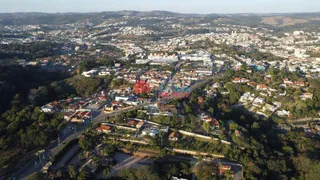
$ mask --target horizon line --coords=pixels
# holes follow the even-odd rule
[[[221,13],[213,13],[215,12],[209,13],[203,13],[183,12],[178,12],[167,10],[114,10],[110,11],[93,11],[79,12],[73,11],[67,12],[69,11],[61,12],[54,12],[34,11],[26,11],[6,12],[0,12],[0,14],[8,14],[27,13],[33,13],[52,14],[68,14],[75,13],[82,14],[99,13],[108,12],[112,12],[116,13],[128,11],[129,12],[165,12],[178,14],[183,15],[204,15],[219,14],[224,15],[243,14],[255,14],[259,15],[270,14],[299,14],[316,13],[320,13],[320,11],[305,11],[285,12],[266,12],[262,13],[256,12],[235,12],[231,13],[227,12]]]

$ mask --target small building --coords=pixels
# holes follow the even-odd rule
[[[256,87],[257,90],[263,90],[264,91],[268,89],[268,87],[264,84],[258,84]]]
[[[236,135],[234,136],[241,137],[242,135],[242,134],[239,130],[235,130],[234,134]]]
[[[234,78],[232,82],[235,83],[241,83],[241,79],[239,78]]]
[[[219,128],[220,123],[219,122],[218,120],[213,118],[212,121],[209,122],[211,129],[213,129],[213,130],[217,128]]]
[[[305,83],[301,81],[295,81],[295,83],[297,86],[304,87],[305,85]]]
[[[113,131],[113,127],[108,125],[100,125],[97,129],[98,133],[99,132],[109,133]]]
[[[144,121],[140,121],[140,122],[136,124],[136,128],[140,128],[139,129],[143,127],[144,126],[146,122]]]
[[[136,82],[134,86],[134,93],[137,94],[146,93],[146,94],[150,93],[150,84],[146,82],[148,81],[146,80],[140,80]]]
[[[247,85],[255,88],[257,84],[256,82],[250,81],[251,82],[247,82]]]
[[[41,107],[41,111],[47,113],[53,113],[54,111],[54,110],[53,106],[46,105]]]
[[[151,128],[146,128],[142,130],[142,135],[147,135],[152,137],[156,137],[159,133],[159,130],[158,129],[154,127],[149,127]]]
[[[233,168],[229,165],[220,165],[219,168],[219,175],[222,176],[220,175],[225,175],[228,170],[232,175],[232,177],[234,173],[231,169]]]
[[[308,99],[312,99],[313,98],[313,94],[308,92],[304,92],[306,93],[303,93],[300,97],[304,100]]]
[[[131,119],[129,119],[128,124],[130,126],[135,127],[137,125],[138,121]]]
[[[170,141],[178,141],[181,135],[179,135],[181,134],[177,132],[174,132],[170,133],[170,134],[168,138]]]

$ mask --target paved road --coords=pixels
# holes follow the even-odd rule
[[[289,124],[293,124],[304,123],[315,122],[320,121],[320,118],[301,118],[299,119],[290,119],[286,120]]]

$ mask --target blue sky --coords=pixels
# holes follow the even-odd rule
[[[165,10],[184,13],[199,13],[203,14],[210,13],[261,13],[284,12],[320,12],[320,0],[0,0],[0,12],[79,12],[95,12],[106,11],[129,10],[149,11],[152,10]]]

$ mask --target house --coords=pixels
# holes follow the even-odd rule
[[[221,83],[217,82],[212,85],[213,88],[217,88],[222,87]]]
[[[201,96],[198,96],[198,104],[202,104],[204,100]]]
[[[258,97],[253,101],[253,105],[256,106],[261,107],[259,106],[265,103],[265,98]]]
[[[290,111],[283,110],[279,110],[276,112],[278,116],[282,117],[285,116],[290,117],[291,115]]]
[[[282,103],[277,101],[273,102],[273,104],[278,108],[282,106]]]
[[[171,104],[165,105],[158,104],[159,110],[162,112],[166,112],[177,113],[178,112],[176,106],[174,105],[169,105]]]
[[[236,135],[234,136],[241,137],[242,135],[242,134],[239,130],[235,130],[234,134]]]
[[[220,165],[219,168],[219,172],[218,172],[220,176],[223,175],[225,175],[228,170],[229,172],[230,170],[231,174],[235,174],[231,171],[231,166],[229,165]]]
[[[146,81],[148,80],[139,80],[141,81],[137,81],[134,86],[134,90],[135,94],[148,93],[146,94],[150,93],[150,84]]]
[[[249,82],[249,80],[245,78],[241,78],[241,83],[245,83]]]
[[[206,115],[206,116],[203,117],[202,120],[208,122],[210,122],[214,119],[211,117]]]
[[[250,81],[251,82],[247,82],[247,85],[255,88],[257,84],[258,83],[254,82]]]
[[[210,124],[212,130],[217,129],[215,128],[219,128],[219,121],[216,119],[214,119],[208,123]]]
[[[257,90],[261,90],[264,91],[268,89],[268,88],[269,87],[264,84],[258,84],[256,87]]]
[[[244,103],[248,101],[253,101],[254,97],[254,94],[252,94],[249,92],[245,92],[241,97],[239,101],[240,102]]]
[[[63,115],[64,115],[64,119],[67,121],[68,121],[72,118],[70,117],[74,114],[71,112],[64,112]]]
[[[174,176],[172,176],[170,180],[188,180],[184,178],[179,178]]]
[[[234,78],[232,82],[235,83],[241,83],[241,79],[239,78]]]
[[[262,110],[265,111],[267,110],[272,112],[276,110],[276,106],[274,106],[270,104],[265,104],[265,105]]]
[[[144,121],[140,121],[140,122],[136,124],[136,128],[140,128],[139,129],[143,127],[144,126],[146,122]]]
[[[74,113],[70,118],[72,123],[84,123],[85,121],[84,117],[78,112]]]
[[[114,111],[114,107],[110,105],[106,105],[104,109],[105,112],[112,111]]]
[[[157,136],[159,134],[159,130],[158,129],[154,127],[149,127],[151,128],[146,128],[142,130],[142,135],[147,135],[153,137]]]
[[[306,86],[305,85],[305,83],[301,81],[295,81],[295,85],[302,87]]]
[[[262,92],[258,93],[262,96],[267,97],[269,95],[266,93]]]
[[[303,99],[301,100],[312,99],[313,98],[313,94],[308,92],[303,93],[300,97]]]
[[[134,127],[136,126],[138,122],[135,120],[131,119],[128,121],[128,125]]]
[[[116,96],[115,99],[115,101],[119,101],[117,102],[121,101],[125,101],[129,100],[129,97],[120,96]]]
[[[286,78],[284,80],[283,78],[283,83],[289,86],[292,86],[294,83]]]
[[[112,132],[113,128],[112,126],[106,125],[99,125],[101,126],[97,127],[97,131],[100,132],[108,133]]]
[[[179,135],[181,134],[177,132],[174,132],[170,133],[170,134],[168,138],[170,141],[178,141],[181,135]]]
[[[41,107],[41,111],[46,113],[50,113],[54,112],[54,107],[52,106],[46,105]]]

